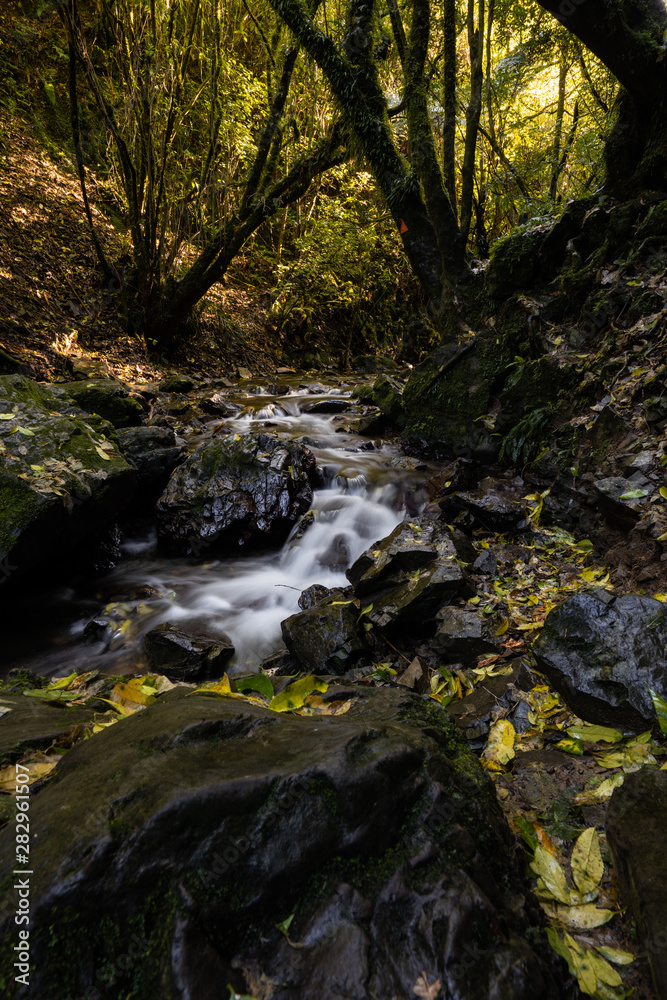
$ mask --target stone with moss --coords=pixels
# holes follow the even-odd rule
[[[136,426],[141,423],[144,411],[140,402],[130,396],[129,391],[122,383],[106,380],[104,381],[78,381],[62,386],[62,390],[84,411],[96,414],[108,421],[116,428]]]
[[[170,551],[185,554],[197,554],[209,548],[224,552],[246,545],[274,545],[284,542],[292,528],[311,505],[317,474],[314,456],[302,445],[267,434],[255,435],[247,434],[215,439],[201,445],[173,473],[157,504],[158,535],[162,545]]]
[[[548,947],[539,906],[527,890],[524,869],[491,784],[457,727],[440,707],[401,690],[330,686],[323,701],[353,700],[344,716],[280,714],[241,699],[193,697],[182,689],[171,691],[145,709],[73,747],[31,801],[30,822],[40,834],[31,845],[31,992],[42,1000],[87,996],[100,985],[108,997],[219,1000],[229,983],[235,993],[257,996],[260,983],[272,983],[271,1000],[410,996],[421,974],[430,985],[439,979],[449,996],[467,1000],[509,995],[515,1000],[565,1000],[573,995],[565,966]],[[4,922],[0,972],[8,998],[14,994],[14,913]],[[0,832],[0,864],[10,873],[16,857],[15,831],[10,825]],[[11,893],[15,875],[2,887]]]
[[[60,413],[60,401],[44,387],[20,375],[0,376],[0,447],[4,466],[0,474],[0,558],[5,569],[3,580],[24,578],[38,566],[45,568],[116,516],[131,499],[136,474],[105,435],[97,433],[83,417],[67,416]]]

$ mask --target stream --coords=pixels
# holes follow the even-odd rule
[[[224,396],[239,409],[238,415],[182,431],[190,450],[216,434],[272,433],[299,440],[313,452],[322,475],[322,487],[315,491],[312,506],[279,551],[239,554],[224,558],[167,558],[158,551],[156,531],[150,522],[123,524],[122,560],[110,573],[96,579],[66,584],[42,598],[38,616],[26,606],[17,616],[22,627],[5,635],[2,673],[15,666],[51,676],[96,669],[115,674],[132,674],[149,669],[143,646],[145,633],[166,621],[190,632],[231,638],[236,651],[228,672],[255,671],[264,658],[283,648],[280,623],[298,610],[301,591],[317,583],[330,588],[348,586],[345,571],[372,542],[387,536],[409,511],[413,516],[419,511],[419,496],[413,492],[416,485],[429,476],[431,467],[401,455],[393,445],[368,439],[354,432],[363,410],[350,397],[353,386],[347,380],[335,379],[335,385],[307,387],[298,382],[282,395],[270,395],[261,385],[227,390]],[[318,403],[332,409],[350,406],[341,413],[311,413],[306,410]]]

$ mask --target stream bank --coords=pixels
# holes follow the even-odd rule
[[[484,802],[485,818],[474,818],[475,838],[487,838],[488,822],[508,841],[476,754],[497,783],[498,799],[535,865],[540,845],[557,862],[588,829],[596,828],[603,848],[606,795],[639,766],[660,767],[659,720],[652,705],[642,702],[632,720],[613,714],[639,688],[647,665],[641,660],[607,686],[607,734],[586,727],[537,671],[529,643],[547,622],[555,644],[564,631],[553,625],[557,604],[584,592],[606,609],[618,606],[605,570],[590,559],[603,535],[599,495],[587,486],[570,487],[575,496],[538,488],[533,481],[470,456],[445,463],[399,452],[389,436],[391,421],[401,421],[401,380],[380,377],[374,388],[353,388],[348,378],[336,383],[127,386],[121,398],[134,399],[143,411],[135,428],[94,424],[63,389],[53,412],[96,437],[82,467],[70,470],[87,486],[128,441],[125,463],[138,481],[137,507],[119,511],[121,530],[101,549],[109,564],[125,556],[105,577],[82,574],[55,604],[71,623],[36,651],[26,649],[25,631],[15,644],[12,665],[21,669],[8,678],[1,724],[8,735],[4,759],[34,766],[37,818],[52,830],[39,886],[40,907],[62,897],[68,911],[85,913],[77,882],[49,875],[51,864],[62,864],[50,798],[62,795],[76,810],[65,825],[82,831],[80,845],[69,855],[71,871],[86,871],[90,856],[111,876],[124,844],[150,842],[168,814],[187,829],[180,803],[191,784],[146,774],[192,726],[192,751],[208,754],[222,740],[243,762],[257,720],[283,719],[270,705],[299,676],[315,674],[319,683],[303,698],[287,699],[304,738],[322,726],[334,730],[340,711],[351,724],[375,690],[397,699],[388,716],[400,720],[406,711],[415,732],[400,737],[420,744],[432,738],[432,711],[439,713],[445,741],[438,743],[454,771],[474,780],[456,791],[438,778],[447,802]],[[207,962],[205,996],[221,996],[225,977],[234,989],[279,996],[275,980],[315,977],[313,957],[294,966],[291,943],[310,941],[318,961],[342,967],[337,957],[349,947],[372,958],[358,959],[355,990],[371,989],[370,968],[387,965],[385,933],[374,930],[377,915],[411,870],[428,869],[426,881],[408,883],[405,908],[422,921],[425,906],[455,914],[452,950],[411,953],[381,989],[438,988],[434,996],[485,997],[507,962],[517,963],[508,951],[502,958],[480,931],[470,931],[465,913],[450,909],[459,857],[486,856],[486,848],[469,844],[470,829],[448,805],[434,825],[420,812],[405,841],[376,841],[355,809],[357,777],[322,775],[306,745],[307,813],[321,795],[331,816],[344,815],[340,842],[308,845],[307,830],[292,830],[286,818],[278,843],[294,845],[294,856],[324,851],[337,878],[324,878],[305,863],[290,913],[274,913],[275,896],[230,898],[227,881],[211,902],[185,881],[166,882],[159,873],[214,865],[221,838],[236,845],[249,824],[264,824],[263,812],[281,782],[268,759],[258,765],[258,783],[232,804],[233,773],[223,779],[214,765],[209,790],[202,785],[203,802],[221,794],[220,819],[203,834],[209,859],[188,858],[193,848],[184,832],[177,855],[155,859],[142,854],[138,898],[131,908],[142,927],[132,925],[144,951],[158,956],[143,975],[134,960],[124,970],[116,960],[130,953],[130,940],[120,930],[128,916],[116,906],[128,879],[114,876],[102,955],[68,988],[85,996],[102,968],[113,972],[113,983],[102,996],[119,996],[135,979],[148,991],[157,975],[176,992]],[[574,974],[593,946],[605,950],[629,946],[630,923],[620,913],[608,870],[590,891],[606,921],[593,930],[572,925],[588,904],[569,895],[558,899],[541,874],[543,903],[562,908],[554,926]],[[106,793],[92,812],[88,797],[74,793],[76,762],[83,755],[94,770],[124,743],[123,728],[154,719],[165,698],[178,718],[171,736],[157,718],[159,732],[130,740],[137,754],[123,765],[110,812]],[[26,459],[24,484],[67,510],[68,471],[50,466],[27,449],[40,443],[21,399],[4,411],[15,416],[3,422],[18,463]],[[337,737],[356,766],[397,774],[414,751],[388,747],[379,754],[372,748],[385,723],[373,717]],[[250,940],[230,938],[230,927],[283,923],[294,911],[295,935],[256,952]],[[506,947],[513,948],[517,933],[544,940],[530,905],[525,915],[488,917]],[[542,980],[544,995],[569,996],[565,971],[540,970],[526,951],[526,996]],[[493,902],[492,882],[523,879],[522,863],[505,858],[506,874],[463,867],[476,888]],[[176,556],[157,548],[169,544],[174,520],[151,514],[154,503],[171,512],[179,494],[167,482],[189,482],[190,501],[178,511]],[[210,692],[219,708],[187,710],[205,699],[183,700],[197,683],[215,687],[224,669],[232,683]],[[165,797],[153,816],[131,808],[138,792],[154,783]],[[662,642],[659,599],[643,605],[646,631]],[[481,951],[492,965],[477,977],[463,941],[480,933],[475,965]],[[248,448],[236,479],[222,441],[234,449]],[[444,843],[456,843],[443,883],[439,858]],[[225,457],[193,479],[208,448]],[[381,803],[385,792],[374,777],[362,796]],[[387,883],[369,885],[364,872],[378,863]],[[572,693],[555,669],[548,675],[569,703]],[[639,960],[630,979],[644,989],[646,966]],[[308,887],[311,875],[322,890],[320,911]],[[97,415],[125,422],[129,407]],[[81,938],[72,924],[62,941],[62,949]],[[95,493],[81,490],[81,503],[72,505],[73,518]],[[612,724],[616,758],[604,760]],[[241,853],[254,879],[258,858]],[[451,715],[463,729],[465,744],[447,721]],[[53,960],[39,930],[45,968]],[[575,933],[576,948],[565,943],[563,926]],[[539,669],[549,672],[549,650],[542,651]],[[659,668],[650,683],[666,694]],[[267,839],[253,834],[266,861]],[[281,552],[265,549],[287,535]],[[407,767],[405,789],[417,788]],[[206,945],[185,944],[203,933]],[[281,886],[295,876],[275,873]],[[110,406],[119,390],[107,385]],[[215,503],[222,493],[235,503]]]

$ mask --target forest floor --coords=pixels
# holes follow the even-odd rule
[[[51,155],[35,133],[33,122],[10,115],[0,104],[0,348],[16,359],[34,379],[55,381],[66,377],[74,359],[105,362],[116,377],[132,382],[155,379],[176,371],[202,377],[234,374],[240,365],[258,372],[272,370],[289,360],[265,319],[265,311],[244,274],[246,261],[241,255],[230,270],[226,283],[215,286],[205,304],[198,330],[192,341],[169,361],[150,361],[143,339],[123,332],[122,299],[106,287],[90,236],[78,177],[67,157],[54,147]],[[93,174],[86,177],[92,213],[104,252],[114,261],[129,259],[127,241],[96,206],[97,185]]]

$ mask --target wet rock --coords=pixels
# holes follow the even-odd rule
[[[409,664],[407,668],[396,678],[396,683],[411,690],[421,693],[427,693],[430,689],[430,679],[428,666],[425,660],[417,655]]]
[[[117,428],[140,425],[144,413],[144,408],[138,399],[132,398],[126,386],[121,383],[109,381],[100,382],[76,382],[61,386],[60,389],[84,411],[97,414]]]
[[[609,803],[606,818],[606,832],[613,859],[622,904],[627,905],[637,925],[640,946],[648,958],[657,997],[667,996],[667,950],[665,946],[665,929],[667,925],[667,899],[665,895],[667,880],[667,771],[643,769],[625,776],[623,785],[616,789]]]
[[[513,533],[526,529],[529,525],[526,515],[525,502],[518,492],[507,490],[504,483],[499,483],[494,487],[489,487],[483,490],[453,493],[441,500],[440,505],[445,520],[468,532],[481,529],[491,533]]]
[[[301,718],[235,700],[215,700],[169,692],[143,711],[75,746],[59,763],[56,775],[31,800],[31,821],[41,834],[31,849],[31,994],[47,1000],[88,995],[114,970],[114,996],[158,994],[164,1000],[195,996],[202,1000],[217,1000],[228,981],[237,993],[257,995],[257,982],[272,982],[272,1000],[409,997],[422,973],[429,984],[439,979],[450,1000],[482,1000],[508,995],[514,1000],[570,1000],[565,966],[548,947],[537,903],[529,896],[513,837],[503,817],[492,784],[441,709],[400,690],[364,691],[345,716]],[[0,862],[7,871],[17,853],[13,828],[0,830]],[[13,951],[4,949],[0,973],[13,980]],[[14,937],[14,912],[6,917],[2,932]],[[288,938],[275,926],[294,913]]]
[[[667,698],[667,662],[664,651],[667,645],[667,616],[665,605],[653,599],[632,594],[604,600],[592,594],[583,593],[571,597],[548,615],[543,630],[533,648],[539,669],[544,672],[574,711],[583,718],[601,724],[640,732],[656,724],[656,718],[648,688]]]
[[[636,488],[633,483],[620,477],[611,477],[595,481],[594,491],[597,498],[599,510],[612,527],[621,531],[628,531],[632,529],[639,519],[642,505],[637,499],[628,499],[626,495]]]
[[[225,665],[235,652],[231,639],[223,634],[215,637],[190,634],[167,622],[160,625],[148,632],[145,637],[145,646],[151,668],[173,680],[188,681],[198,681],[221,676]]]
[[[346,535],[337,533],[334,537],[328,547],[318,558],[318,563],[323,566],[330,569],[339,569],[348,565],[350,560],[350,553],[349,546]]]
[[[437,629],[434,635],[429,641],[430,646],[444,658],[446,662],[458,662],[469,663],[486,654],[500,652],[501,640],[494,635],[500,620],[495,615],[490,618],[481,614],[455,607],[444,607],[439,610],[435,617]]]
[[[245,367],[239,366],[238,369],[238,375],[239,379],[243,380],[247,380],[252,379],[253,376],[251,371]]]
[[[165,487],[172,472],[185,453],[185,446],[176,444],[176,437],[173,429],[153,426],[141,426],[120,429],[118,435],[124,456],[136,470],[138,499],[147,499],[154,500]]]
[[[474,590],[467,574],[457,560],[461,559],[461,540],[440,522],[428,517],[420,517],[410,521],[404,521],[387,537],[369,547],[347,571],[346,575],[355,589],[355,594],[360,597],[407,582],[419,571],[435,561],[439,562],[443,571],[441,578],[451,580],[450,592],[464,596],[473,596]]]
[[[182,375],[173,375],[168,377],[159,383],[159,391],[169,393],[187,393],[193,390],[194,386],[194,382],[190,377]]]
[[[289,617],[281,623],[283,639],[298,669],[308,672],[337,675],[343,673],[369,652],[369,644],[363,626],[365,619],[360,619],[359,611],[350,599],[349,603],[319,603],[300,613]],[[334,601],[346,601],[340,590],[330,595]]]
[[[0,376],[0,441],[4,447],[4,467],[0,474],[0,580],[16,582],[27,577],[38,566],[41,574],[65,556],[69,557],[81,542],[116,516],[131,498],[135,481],[135,472],[106,438],[90,429],[88,419],[54,414],[61,402],[45,388],[20,375]],[[113,433],[113,428],[103,421],[103,426]]]
[[[298,606],[302,611],[306,611],[330,597],[334,594],[340,592],[318,584],[314,584],[303,591],[300,596],[298,602]]]
[[[480,553],[472,564],[473,571],[481,572],[487,575],[496,576],[498,570],[496,558],[489,548]]]
[[[30,750],[46,750],[56,742],[61,741],[66,733],[74,727],[91,723],[95,714],[95,709],[78,706],[57,707],[33,697],[26,697],[22,693],[2,692],[2,705],[11,710],[3,715],[0,730],[0,766],[11,764],[20,759]],[[37,683],[29,685],[36,688],[41,685]],[[22,683],[21,688],[29,686]]]
[[[240,407],[232,403],[221,393],[216,393],[211,396],[203,398],[198,405],[207,413],[221,417],[232,417],[239,413]]]
[[[313,493],[312,484],[316,479],[315,460],[311,453],[298,444],[265,434],[213,440],[198,447],[173,474],[157,505],[158,536],[165,547],[174,552],[196,554],[213,546],[223,550],[247,544],[279,544],[286,540],[292,527],[311,505]]]
[[[303,408],[304,412],[312,414],[336,414],[344,412],[351,408],[351,402],[348,398],[334,397],[326,399],[320,400]]]
[[[370,595],[374,607],[368,616],[373,625],[390,634],[402,631],[410,633],[435,629],[438,611],[456,596],[473,596],[474,588],[459,566],[437,560],[407,575],[404,583],[378,595]]]
[[[386,416],[382,414],[379,408],[373,408],[371,412],[366,413],[359,421],[357,427],[357,431],[360,435],[371,436],[380,435],[384,433],[388,425],[388,420]]]

